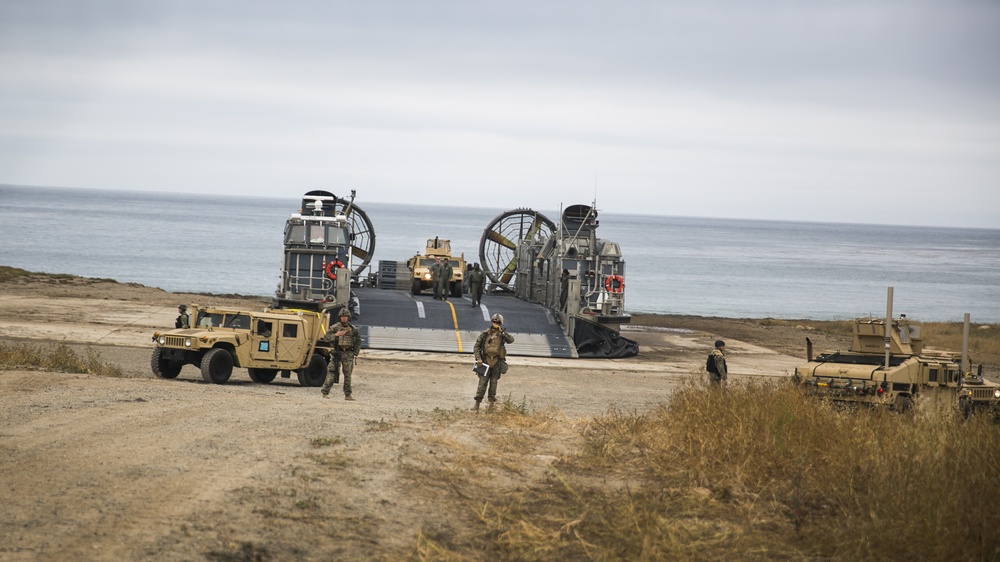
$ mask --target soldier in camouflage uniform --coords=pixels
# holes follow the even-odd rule
[[[481,300],[485,284],[485,273],[480,269],[480,265],[476,263],[468,274],[467,279],[468,279],[470,296],[472,301],[472,306],[478,306],[481,304]]]
[[[494,314],[491,319],[492,324],[490,328],[482,332],[478,338],[474,347],[476,367],[481,367],[484,363],[490,368],[485,376],[480,376],[474,404],[472,411],[478,411],[482,400],[488,389],[489,408],[493,407],[496,401],[497,384],[501,375],[507,373],[506,352],[505,344],[514,342],[514,337],[508,333],[502,328],[503,318],[501,314]]]
[[[706,363],[706,367],[709,372],[709,375],[711,384],[723,387],[727,385],[728,371],[724,352],[725,350],[725,342],[721,340],[715,341],[715,348],[710,354]]]
[[[361,336],[357,328],[350,324],[350,312],[346,306],[339,311],[339,322],[332,325],[322,339],[327,342],[331,343],[334,350],[335,360],[330,363],[328,372],[322,388],[322,394],[324,398],[328,398],[330,389],[338,377],[337,373],[338,363],[343,372],[343,389],[345,396],[345,400],[353,401],[351,382],[356,356],[360,353],[361,345]]]
[[[190,323],[189,316],[187,313],[187,306],[183,304],[178,306],[178,312],[179,314],[175,321],[175,329],[185,328],[183,329],[190,328]]]

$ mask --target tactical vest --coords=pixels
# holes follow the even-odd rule
[[[353,350],[353,339],[352,337],[353,331],[350,326],[339,325],[339,328],[332,331],[338,331],[342,329],[346,330],[344,334],[336,338],[337,347],[341,350]]]
[[[483,357],[492,359],[497,358],[502,358],[502,354],[504,341],[501,334],[498,330],[497,332],[488,334],[483,345]]]

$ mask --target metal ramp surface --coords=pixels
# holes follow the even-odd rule
[[[461,299],[451,298],[447,301],[437,301],[430,295],[411,295],[408,291],[386,290],[365,287],[354,289],[358,299],[358,316],[353,321],[361,333],[363,348],[460,353],[473,353],[473,347],[481,331],[489,327],[492,314],[499,313],[504,315],[504,328],[515,337],[515,342],[507,346],[508,355],[546,357],[577,358],[576,349],[549,311],[542,306],[522,301],[512,296],[484,296],[481,306],[473,307],[467,297]]]

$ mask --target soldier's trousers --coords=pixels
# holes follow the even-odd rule
[[[486,377],[479,377],[479,380],[476,394],[474,398],[476,402],[481,402],[484,396],[488,396],[488,400],[492,402],[496,401],[497,387],[499,378],[501,377],[503,371],[507,370],[506,362],[501,358],[489,371]]]
[[[449,283],[443,280],[439,280],[434,282],[434,293],[436,297],[447,298],[449,295]]]
[[[342,383],[345,396],[350,396],[352,392],[351,383],[352,375],[355,362],[355,355],[349,351],[341,353],[339,364],[343,374]],[[336,368],[336,363],[331,361],[326,378],[322,387],[322,393],[325,395],[329,394],[330,390],[334,383],[334,379],[337,378]]]

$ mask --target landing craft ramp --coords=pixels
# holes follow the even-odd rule
[[[362,335],[362,348],[459,353],[473,353],[473,347],[480,333],[490,326],[490,317],[497,312],[503,315],[505,329],[515,337],[515,342],[507,347],[508,355],[565,358],[578,358],[576,349],[552,315],[545,307],[523,301],[512,296],[484,295],[481,306],[472,307],[469,298],[452,298],[447,301],[436,300],[430,295],[413,295],[407,292],[364,287],[355,289],[359,304],[357,317],[353,321]]]

